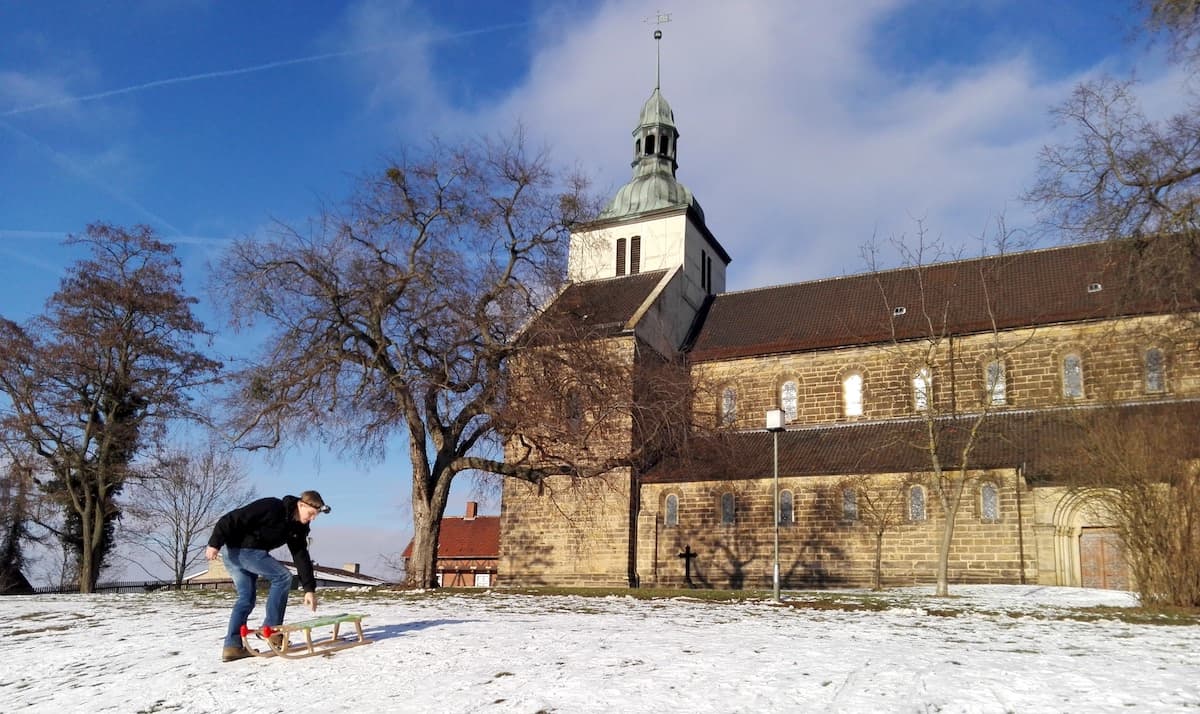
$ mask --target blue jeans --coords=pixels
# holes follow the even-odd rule
[[[288,593],[292,582],[292,573],[265,550],[226,547],[223,551],[223,562],[233,581],[237,592],[237,599],[233,607],[225,640],[224,646],[237,647],[242,645],[241,628],[246,623],[256,603],[256,589],[258,577],[263,575],[270,583],[264,626],[276,626],[282,624],[286,609]]]

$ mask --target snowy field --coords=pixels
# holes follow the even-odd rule
[[[765,601],[713,602],[684,598],[645,601],[622,597],[352,593],[336,599],[330,591],[318,614],[361,612],[373,644],[305,660],[251,659],[222,664],[218,653],[232,595],[221,593],[7,597],[0,600],[0,711],[15,712],[467,712],[1171,712],[1200,707],[1200,625],[1128,624],[1100,607],[1131,608],[1133,596],[1112,591],[1016,586],[959,586],[951,599],[934,599],[928,587],[888,591],[879,610],[861,608],[866,593],[785,593],[793,605],[815,600],[825,607],[780,607]],[[288,621],[309,616],[293,596]]]

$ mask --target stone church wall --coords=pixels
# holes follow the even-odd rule
[[[1159,334],[1168,330],[1167,318],[1156,317],[1003,331],[999,338],[1006,368],[1007,402],[996,409],[1023,409],[1200,394],[1200,364],[1195,350],[1175,349]],[[895,345],[874,345],[702,363],[695,367],[696,374],[714,387],[698,407],[710,411],[715,421],[722,389],[730,385],[737,391],[737,428],[762,428],[766,410],[780,408],[780,386],[791,379],[798,384],[798,414],[793,423],[806,425],[914,417],[912,379],[922,342]],[[953,363],[943,358],[934,366],[933,397],[936,408],[944,413],[956,404],[959,410],[977,410],[985,390],[984,370],[997,338],[990,334],[954,338]],[[1166,391],[1160,395],[1146,392],[1143,354],[1152,345],[1166,352]],[[1069,399],[1063,396],[1062,357],[1072,351],[1083,357],[1083,399]],[[846,417],[843,410],[842,379],[853,370],[864,376],[862,417]],[[939,349],[942,356],[949,354],[948,344]]]
[[[1009,330],[1000,335],[1006,370],[1007,401],[996,410],[1038,408],[1200,395],[1200,364],[1195,350],[1175,349],[1162,335],[1171,329],[1170,318],[1150,317]],[[769,473],[760,480],[642,485],[636,532],[636,572],[642,586],[680,586],[684,580],[684,548],[692,550],[692,582],[701,587],[770,587],[772,577],[772,493]],[[701,363],[693,367],[700,410],[718,411],[720,389],[731,384],[737,391],[737,429],[762,429],[765,411],[780,407],[780,386],[787,380],[798,381],[798,414],[792,425],[814,425],[913,417],[914,345],[866,346]],[[533,487],[509,479],[503,494],[500,584],[626,586],[629,554],[629,473],[620,472],[575,492],[556,482],[540,496]],[[1078,534],[1085,524],[1081,515],[1064,527],[1063,489],[1027,488],[1013,470],[986,474],[999,488],[1001,518],[989,523],[980,517],[978,483],[973,484],[958,517],[949,566],[950,582],[1079,584]],[[795,477],[781,472],[781,488],[794,492],[795,524],[780,528],[781,576],[785,587],[869,585],[874,555],[874,539],[865,523],[845,521],[829,506],[837,504],[829,489],[841,476]],[[885,585],[933,582],[943,516],[935,495],[927,491],[927,521],[903,523],[884,535],[882,570]],[[953,367],[947,360],[935,366],[933,400],[938,411],[978,409],[984,390],[984,366],[993,354],[994,336],[987,334],[955,338]],[[850,419],[843,415],[841,379],[851,369],[865,374],[864,415]],[[1072,400],[1063,395],[1062,358],[1071,351],[1083,357],[1084,397]],[[1146,390],[1144,354],[1153,345],[1166,354],[1166,391],[1152,394]],[[663,524],[663,502],[670,492],[679,497],[679,526]],[[736,516],[733,524],[720,523],[720,498],[726,491],[735,494]],[[876,475],[875,482],[882,486],[899,475]]]
[[[504,479],[500,520],[500,552],[497,583],[503,586],[625,586],[629,585],[630,491],[630,469],[619,467],[599,477],[573,479],[565,476],[548,478],[541,487],[511,478]],[[587,424],[597,436],[586,445],[590,453],[579,465],[616,455],[627,454],[631,447],[631,428],[628,414],[615,408],[602,424]],[[634,338],[622,337],[607,341],[602,347],[611,350],[616,359],[634,360]],[[595,418],[584,404],[585,420]]]
[[[758,480],[644,486],[640,528],[639,569],[643,586],[679,587],[685,584],[684,548],[695,553],[690,577],[697,587],[728,588],[770,588],[773,577],[773,481],[768,477]],[[794,493],[794,522],[780,527],[781,586],[786,587],[869,587],[875,556],[875,535],[862,518],[848,521],[841,513],[840,477],[780,478],[780,489]],[[1037,582],[1037,547],[1034,534],[1034,511],[1030,492],[1013,470],[977,473],[969,486],[956,522],[948,575],[952,582],[1021,583],[1023,568],[1028,582]],[[881,571],[885,586],[932,582],[945,517],[931,491],[927,491],[925,521],[913,522],[903,518],[884,532]],[[991,522],[982,517],[978,487],[985,482],[997,486],[999,517]],[[734,493],[736,507],[735,524],[721,524],[721,498],[724,493]],[[665,524],[665,499],[670,493],[679,497],[678,526]],[[899,474],[872,477],[878,487],[896,483]]]
[[[551,478],[539,494],[537,486],[506,478],[501,509],[501,540],[497,584],[503,586],[594,586],[623,587],[628,585],[629,505],[629,469],[621,469],[604,477],[573,482],[567,477]]]

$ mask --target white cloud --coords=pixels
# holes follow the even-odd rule
[[[939,62],[926,70],[881,66],[872,53],[873,42],[892,42],[888,19],[905,8],[897,1],[821,3],[764,0],[754,3],[692,2],[663,27],[662,91],[672,106],[681,135],[679,179],[698,196],[713,231],[734,258],[729,283],[735,289],[864,271],[858,248],[875,233],[882,238],[912,232],[916,216],[949,242],[977,251],[976,239],[1001,212],[1017,228],[1033,222],[1028,208],[1017,199],[1034,177],[1038,149],[1055,136],[1048,109],[1066,98],[1081,76],[1047,77],[1034,55],[1009,42],[1003,55],[971,68]],[[421,104],[426,128],[492,130],[523,121],[533,137],[545,137],[560,161],[592,170],[606,196],[630,178],[631,130],[655,80],[655,48],[650,26],[640,23],[657,8],[640,0],[614,0],[569,23],[555,15],[537,29],[529,73],[523,84],[472,118],[461,114],[438,96],[427,55],[402,68],[420,81],[404,90]]]

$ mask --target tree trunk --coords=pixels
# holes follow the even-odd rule
[[[78,578],[79,592],[85,594],[95,593],[95,588],[98,578],[98,574],[94,573],[95,567],[95,553],[91,543],[91,538],[86,535],[89,529],[85,526],[83,530],[84,536],[78,555],[79,559]]]
[[[414,531],[411,554],[407,563],[406,580],[412,586],[422,588],[438,588],[436,563],[437,559],[438,537],[440,529],[440,518],[432,518],[429,513],[422,514],[414,513]]]
[[[882,546],[884,535],[883,529],[876,532],[876,542],[873,575],[872,589],[876,591],[882,590],[881,573]]]
[[[406,568],[406,582],[412,586],[422,588],[437,588],[437,557],[440,527],[448,498],[451,474],[441,474],[434,482],[434,487],[428,490],[415,487],[412,496],[414,530],[412,551]]]
[[[940,541],[937,568],[937,578],[935,596],[942,597],[948,596],[948,564],[956,518],[965,484],[965,473],[963,478],[953,485],[952,492],[948,497],[943,494],[940,499],[946,519],[944,525]]]

